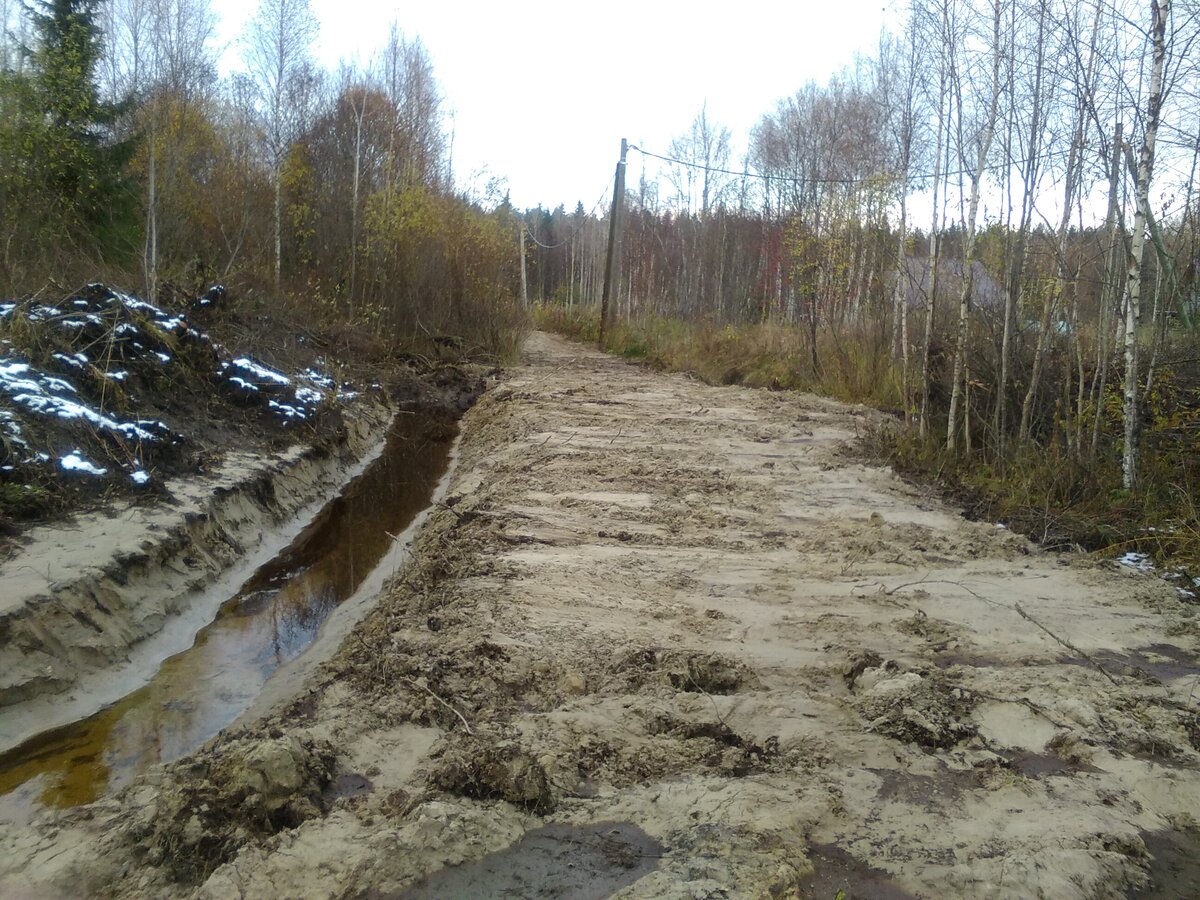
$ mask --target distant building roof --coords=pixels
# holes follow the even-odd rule
[[[930,258],[924,256],[906,257],[905,267],[900,274],[902,281],[901,286],[909,307],[926,307],[931,278]],[[971,302],[973,307],[998,309],[1003,307],[1005,299],[1003,289],[980,262],[975,261],[972,265],[973,284]],[[949,302],[958,303],[962,288],[963,260],[941,257],[938,263],[937,301],[939,305]]]

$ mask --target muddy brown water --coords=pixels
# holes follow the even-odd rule
[[[431,501],[438,482],[447,472],[456,428],[445,420],[431,415],[400,414],[380,457],[327,504],[282,553],[255,572],[221,608],[215,620],[198,633],[191,648],[166,660],[149,683],[89,718],[37,736],[0,757],[0,820],[25,821],[40,807],[70,807],[91,802],[153,765],[174,760],[210,739],[251,705],[272,673],[298,656],[313,642],[330,611],[349,598],[387,556],[396,538]]]
[[[836,897],[845,900],[916,900],[915,896],[896,885],[885,872],[860,861],[846,850],[834,844],[816,844],[808,849],[808,858],[813,867],[813,874],[808,877],[801,886],[801,896],[815,900],[831,900]]]
[[[387,896],[387,900],[439,900],[444,897],[462,900],[497,900],[501,898],[555,898],[559,900],[600,900],[637,881],[658,867],[666,848],[632,823],[607,822],[587,826],[551,825],[528,832],[513,846],[475,862],[441,870],[407,891]],[[384,900],[384,895],[374,895],[379,900]]]

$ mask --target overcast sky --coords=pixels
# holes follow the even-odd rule
[[[316,50],[319,60],[332,68],[342,59],[365,61],[383,44],[393,20],[410,36],[420,36],[428,49],[449,110],[453,112],[454,165],[459,187],[481,189],[488,175],[507,179],[513,203],[519,207],[593,204],[610,186],[621,138],[664,153],[671,138],[685,131],[706,100],[710,119],[731,129],[739,162],[748,131],[761,115],[809,80],[821,81],[877,46],[881,27],[897,25],[899,3],[889,0],[746,0],[731,4],[621,0],[549,3],[521,2],[310,0],[322,26]],[[213,0],[221,21],[220,38],[229,49],[256,5],[242,0]],[[639,178],[641,160],[631,153],[629,183]]]

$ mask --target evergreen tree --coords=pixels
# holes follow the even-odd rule
[[[136,219],[133,193],[123,171],[133,149],[131,143],[114,141],[113,127],[124,106],[102,101],[95,73],[102,54],[101,33],[97,20],[99,0],[38,0],[28,7],[36,42],[30,53],[32,96],[41,115],[30,117],[27,145],[42,170],[47,195],[44,199],[55,204],[63,225],[78,233],[76,238],[102,252],[130,251],[136,241]]]

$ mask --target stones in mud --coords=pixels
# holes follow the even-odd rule
[[[868,730],[907,743],[913,743],[928,750],[949,748],[975,734],[976,726],[969,720],[976,701],[970,693],[956,686],[941,672],[900,671],[894,661],[871,668],[864,668],[857,680],[858,696],[856,703],[859,712],[868,723]]]
[[[319,815],[322,793],[331,780],[335,759],[331,744],[284,737],[259,740],[230,740],[199,754],[188,763],[177,766],[170,779],[163,779],[153,801],[146,804],[127,834],[149,865],[164,865],[173,880],[196,883],[229,859],[248,841],[266,837]]]

